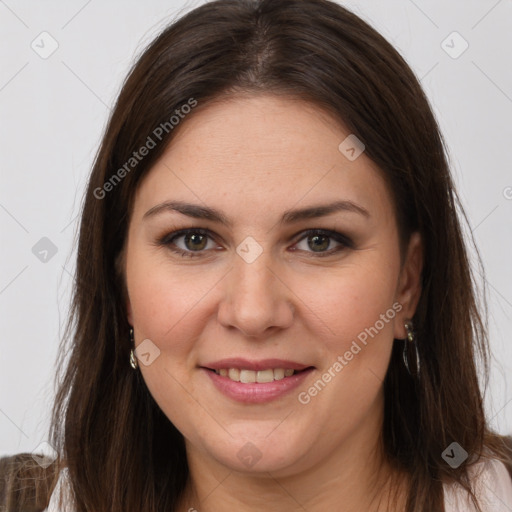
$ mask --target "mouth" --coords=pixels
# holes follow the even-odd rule
[[[201,365],[200,368],[213,384],[216,389],[229,398],[239,402],[250,404],[269,402],[287,394],[300,385],[304,385],[309,376],[316,368],[311,366],[281,359],[269,359],[257,361],[250,361],[239,358],[232,358]]]
[[[312,365],[301,370],[297,370],[290,368],[271,368],[256,371],[254,370],[239,368],[219,368],[221,369],[205,368],[208,370],[233,381],[246,384],[257,383],[268,383],[285,379],[297,374],[313,368]]]

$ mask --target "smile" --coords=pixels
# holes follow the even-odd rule
[[[216,374],[228,378],[233,381],[244,383],[267,383],[283,379],[292,376],[297,370],[280,368],[261,370],[257,371],[237,368],[224,368],[213,370]]]
[[[293,390],[304,384],[305,379],[314,371],[315,367],[287,360],[277,359],[269,359],[258,361],[250,361],[240,358],[232,358],[210,363],[200,367],[215,389],[228,398],[246,404],[257,404],[266,403],[288,394]]]

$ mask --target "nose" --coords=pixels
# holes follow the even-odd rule
[[[264,337],[274,333],[279,329],[284,329],[292,325],[295,309],[293,302],[293,293],[285,283],[285,278],[282,267],[271,261],[271,255],[264,252],[254,261],[249,263],[236,254],[234,260],[234,266],[223,281],[223,295],[219,305],[217,317],[220,324],[227,328],[235,328],[241,331],[245,336],[256,337]]]

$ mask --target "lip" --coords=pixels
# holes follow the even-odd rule
[[[299,371],[303,370],[312,366],[313,365],[302,364],[292,361],[280,359],[267,359],[255,361],[250,361],[243,358],[228,358],[209,363],[203,364],[200,366],[207,369],[212,369],[216,370],[234,368],[250,370],[256,371],[261,370],[281,368],[286,369],[291,369]]]
[[[226,377],[217,374],[213,371],[204,367],[200,368],[211,380],[216,388],[223,394],[229,398],[238,402],[248,404],[260,404],[269,402],[277,399],[289,393],[304,382],[315,368],[311,367],[305,367],[304,371],[282,379],[266,383],[243,383],[234,381]],[[278,368],[283,366],[270,366],[271,368]],[[240,368],[240,366],[231,366],[231,367]],[[226,366],[221,367],[226,369]]]

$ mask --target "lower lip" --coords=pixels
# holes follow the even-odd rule
[[[310,368],[285,378],[266,383],[242,383],[234,381],[226,377],[219,375],[213,371],[205,368],[201,368],[210,378],[218,390],[228,397],[242,403],[263,403],[271,401],[280,397],[291,391],[301,385],[315,368]]]

